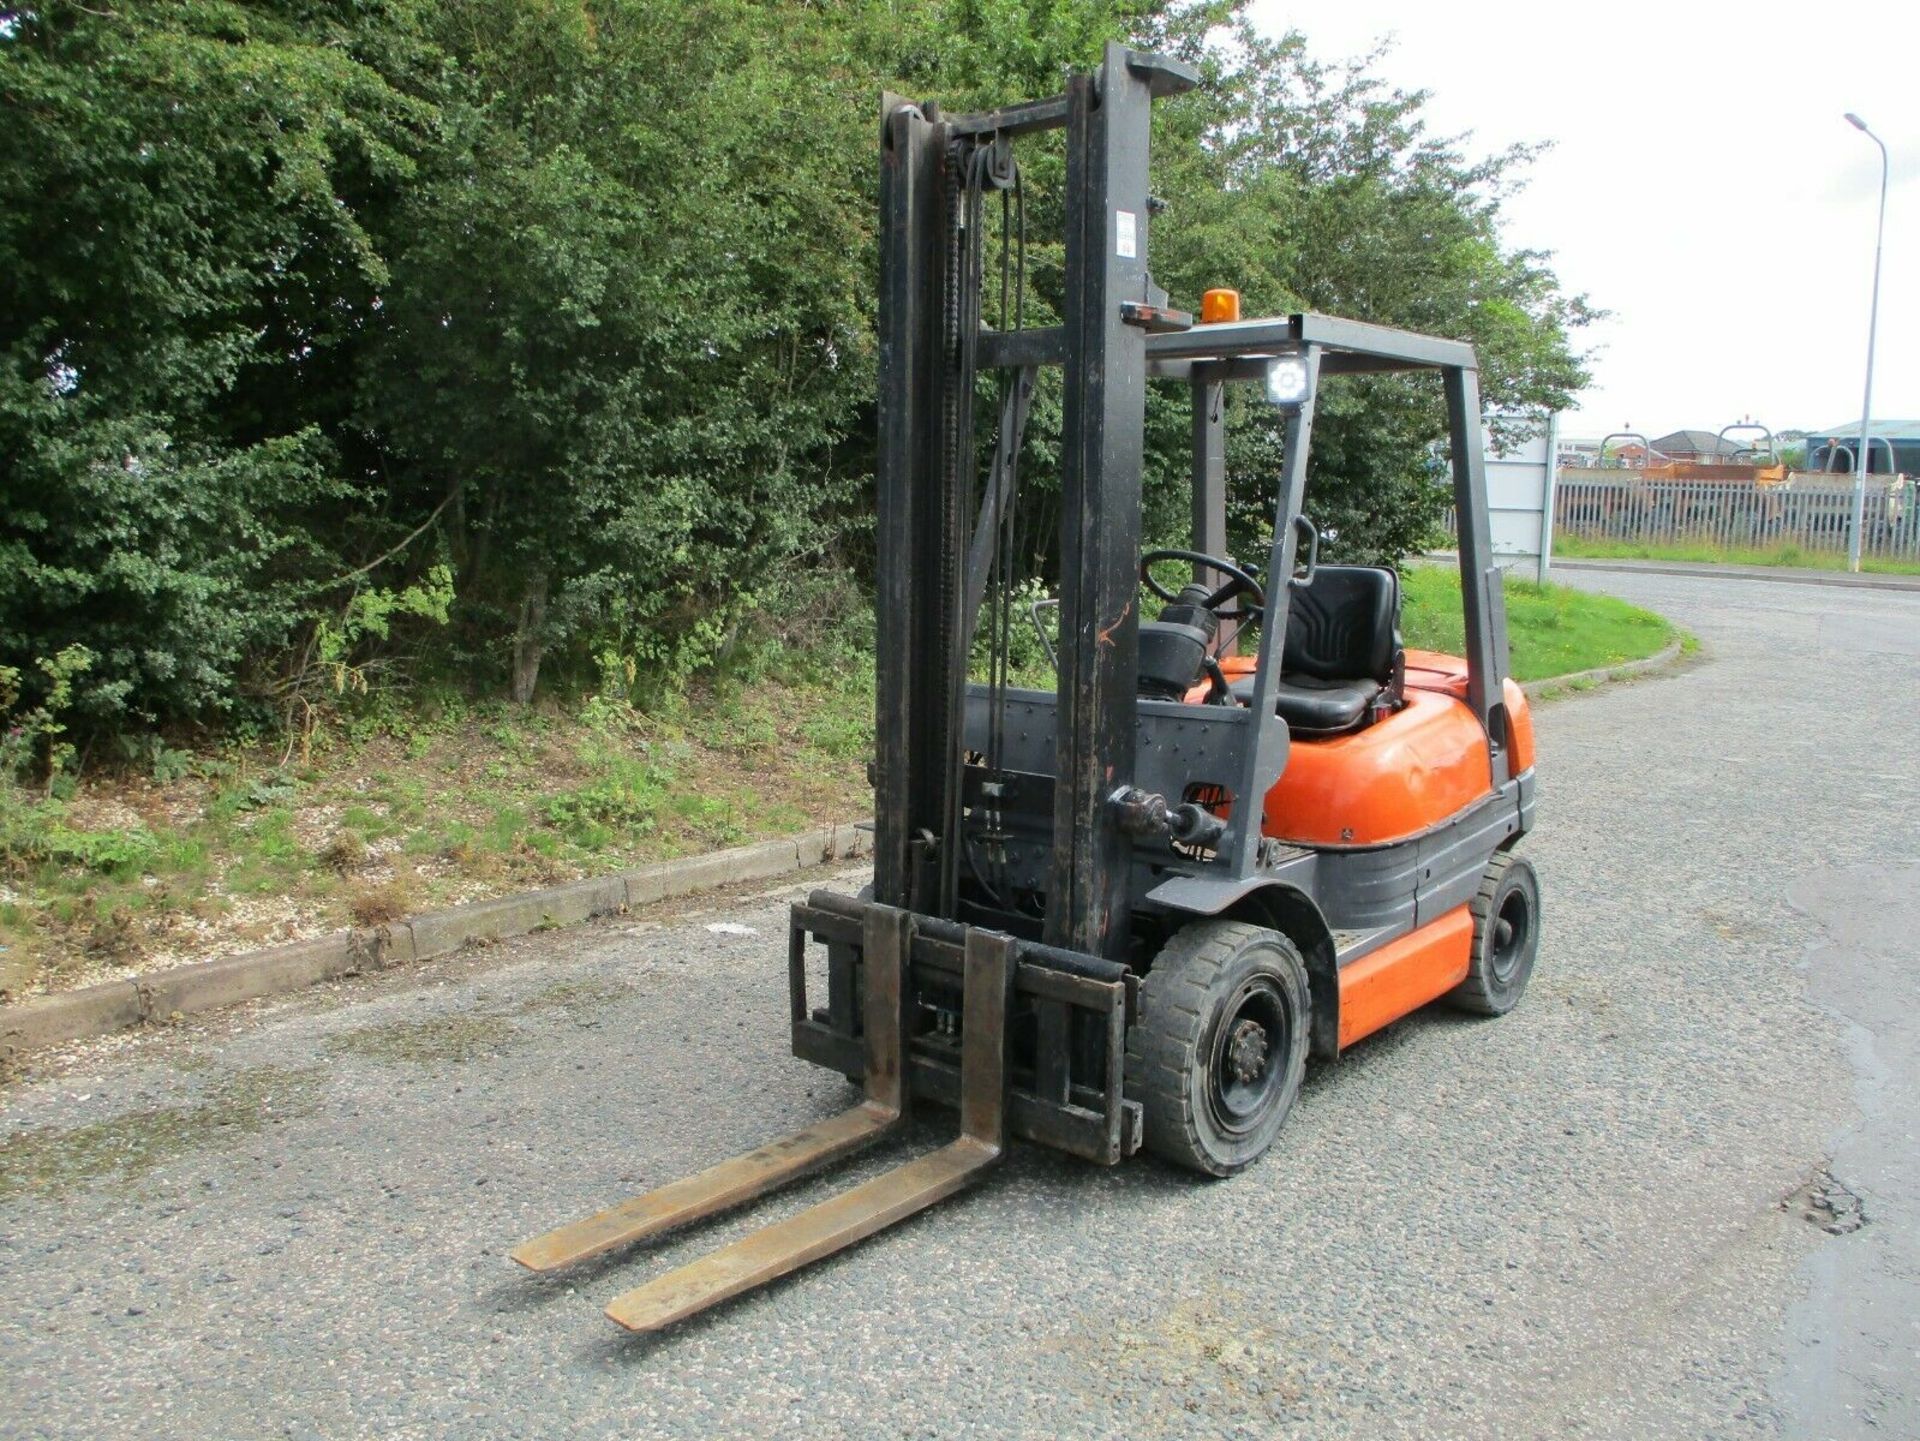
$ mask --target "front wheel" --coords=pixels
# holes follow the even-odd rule
[[[1293,942],[1277,931],[1237,921],[1209,920],[1187,923],[1159,952],[1141,985],[1139,1018],[1128,1034],[1126,1065],[1127,1094],[1142,1103],[1145,1147],[1166,1161],[1209,1175],[1224,1176],[1243,1170],[1267,1150],[1284,1123],[1300,1090],[1310,1036],[1310,995],[1305,965]]]

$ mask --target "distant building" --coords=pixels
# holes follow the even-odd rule
[[[1750,445],[1731,439],[1724,439],[1715,432],[1685,429],[1651,440],[1651,449],[1671,461],[1697,463],[1728,463],[1749,449]]]
[[[1644,468],[1649,465],[1665,465],[1671,458],[1657,451],[1649,453],[1646,447],[1634,441],[1627,441],[1616,445],[1605,448],[1598,463],[1613,468]]]
[[[1869,422],[1868,471],[1873,474],[1920,474],[1920,419],[1876,419]],[[1851,473],[1855,468],[1861,426],[1857,420],[1827,428],[1808,431],[1806,435],[1807,455],[1806,470]]]

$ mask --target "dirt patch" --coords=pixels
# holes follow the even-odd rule
[[[464,1063],[500,1055],[521,1035],[512,1017],[558,1013],[577,1022],[593,1019],[596,1012],[634,990],[630,983],[589,978],[561,981],[509,1005],[489,1002],[483,994],[475,1007],[422,1020],[389,1022],[338,1033],[326,1041],[327,1051],[382,1061],[434,1065]]]
[[[241,1071],[213,1086],[198,1104],[147,1109],[69,1128],[46,1127],[23,1131],[0,1142],[0,1201],[19,1194],[64,1195],[102,1181],[124,1184],[166,1162],[260,1130],[271,1123],[311,1113],[317,1104],[317,1092],[325,1077],[324,1068],[260,1066]]]
[[[1774,931],[1748,915],[1737,913],[1718,907],[1707,907],[1702,910],[1701,915],[1724,939],[1751,942],[1764,942],[1774,937]]]
[[[501,1053],[513,1041],[518,1029],[506,1018],[493,1014],[453,1013],[420,1021],[398,1021],[346,1031],[328,1038],[327,1051],[384,1061],[432,1065],[467,1062]]]
[[[1241,1408],[1263,1410],[1271,1416],[1283,1416],[1305,1395],[1305,1366],[1299,1357],[1290,1355],[1280,1337],[1268,1326],[1233,1316],[1213,1302],[1182,1302],[1136,1326],[1113,1325],[1111,1319],[1091,1329],[1081,1341],[1071,1345],[1094,1376],[1105,1378],[1117,1371],[1137,1375],[1157,1387],[1172,1387],[1195,1395],[1210,1391],[1229,1395]]]
[[[1821,1166],[1804,1183],[1781,1202],[1782,1208],[1832,1235],[1845,1235],[1862,1229],[1868,1222],[1862,1199],[1844,1183],[1836,1179],[1827,1167]]]
[[[635,988],[631,983],[588,979],[558,982],[524,999],[513,1008],[516,1014],[533,1014],[558,1010],[573,1018],[583,1017],[630,994]]]

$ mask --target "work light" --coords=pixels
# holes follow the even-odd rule
[[[1305,361],[1296,357],[1280,357],[1270,363],[1267,378],[1267,390],[1269,398],[1274,404],[1284,406],[1298,406],[1308,397],[1308,371]]]

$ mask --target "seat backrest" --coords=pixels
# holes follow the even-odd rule
[[[1403,656],[1399,632],[1400,594],[1398,574],[1383,567],[1320,565],[1308,584],[1292,590],[1282,669],[1326,680],[1373,680],[1385,686],[1393,682]]]

